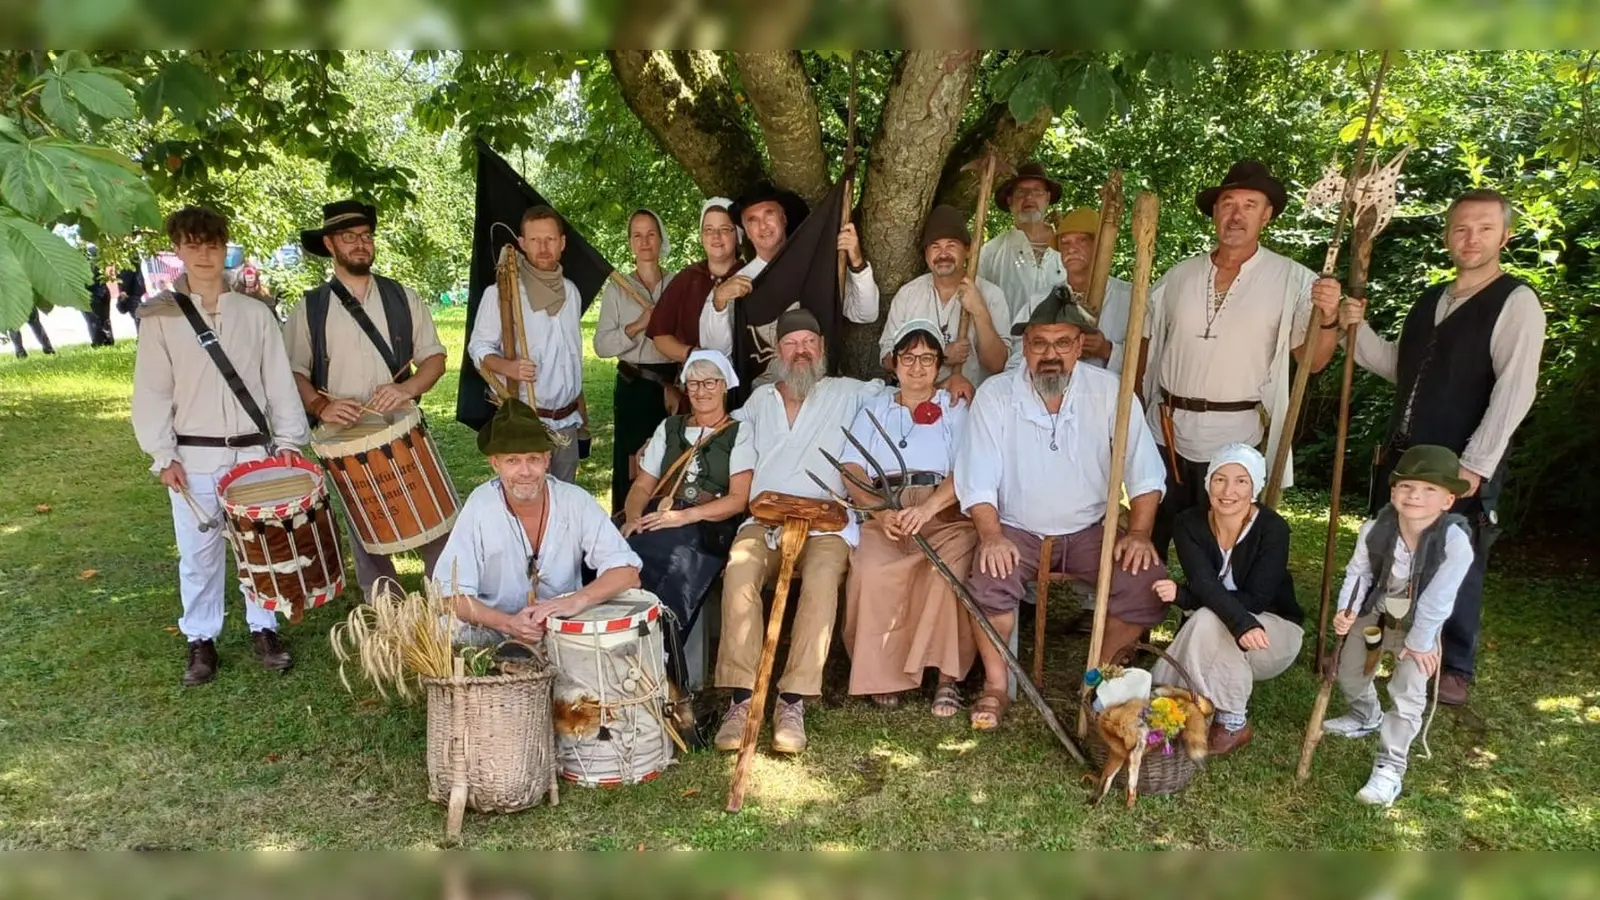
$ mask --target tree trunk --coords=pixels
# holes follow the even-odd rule
[[[1030,157],[1054,117],[1047,111],[1041,111],[1029,122],[1019,124],[1012,116],[1006,103],[1000,102],[992,105],[965,130],[946,162],[937,194],[938,201],[969,210],[975,208],[978,183],[981,173],[976,167],[964,171],[963,166],[981,159],[986,149],[992,145],[1000,160],[1014,167]],[[1003,180],[1003,176],[997,176],[996,182]]]
[[[759,155],[740,118],[736,100],[717,53],[709,51],[663,52],[613,51],[607,53],[625,101],[667,153],[679,161],[705,196],[732,196],[763,176]]]
[[[944,52],[914,51],[902,56],[886,96],[878,132],[872,142],[861,202],[862,239],[886,310],[896,289],[922,271],[923,261],[918,241],[921,225],[932,203],[944,163],[957,136],[964,106],[969,98],[979,56],[975,51]],[[876,345],[880,325],[853,327],[846,334],[844,364],[847,371],[875,375],[879,368]]]
[[[827,163],[823,153],[819,110],[799,53],[791,52],[741,52],[732,54],[745,90],[766,143],[773,180],[779,186],[795,191],[809,203],[816,204],[825,197],[830,186]]]

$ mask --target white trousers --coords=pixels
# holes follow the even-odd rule
[[[203,534],[199,529],[200,521],[180,492],[168,490],[179,557],[179,580],[182,614],[177,625],[188,641],[215,640],[221,633],[224,620],[224,596],[229,550],[217,495],[217,481],[229,470],[225,467],[211,472],[186,471],[189,490],[200,509],[218,524]],[[245,601],[245,617],[250,631],[277,630],[277,615],[255,603]],[[240,461],[265,457],[257,451],[253,456],[240,452]]]

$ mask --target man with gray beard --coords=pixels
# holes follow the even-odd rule
[[[980,542],[968,582],[975,599],[1000,634],[1010,636],[1027,582],[1036,579],[1044,537],[1053,537],[1049,571],[1096,583],[1108,492],[1119,378],[1095,366],[1078,364],[1084,336],[1094,327],[1065,292],[1054,292],[1011,332],[1022,341],[1024,365],[986,381],[976,396],[954,472],[960,508],[974,520]],[[1165,469],[1136,399],[1128,425],[1124,486],[1130,501],[1129,529],[1117,539],[1100,665],[1116,660],[1145,630],[1165,617],[1165,608],[1152,586],[1166,575],[1149,537],[1164,489]],[[997,728],[1008,700],[1008,673],[1000,651],[984,640],[977,643],[985,669],[985,690],[973,706],[973,726],[982,730]]]
[[[432,575],[451,600],[461,625],[455,637],[457,644],[494,645],[509,638],[531,643],[542,640],[549,616],[568,617],[639,585],[641,562],[595,499],[582,488],[556,479],[549,472],[552,453],[566,437],[550,430],[533,408],[517,398],[507,398],[476,439],[497,477],[475,489],[464,504]],[[582,567],[586,565],[598,574],[588,585],[582,582]]]
[[[749,434],[756,457],[750,497],[769,491],[824,500],[828,496],[807,474],[814,473],[841,495],[845,492],[841,477],[821,454],[843,455],[844,434],[864,402],[884,391],[883,382],[826,376],[825,347],[818,321],[809,311],[793,308],[779,316],[776,323],[777,381],[756,388],[742,408],[732,414]],[[812,531],[796,564],[801,586],[784,670],[778,681],[779,701],[774,707],[773,751],[796,754],[806,747],[803,699],[820,695],[823,674],[851,549],[859,542],[859,525],[852,520],[841,532]],[[780,562],[775,533],[752,519],[745,522],[735,537],[723,577],[721,640],[715,675],[715,685],[732,690],[732,704],[714,740],[718,750],[737,751],[749,712],[765,628],[761,590],[776,574]]]
[[[1069,278],[1060,254],[1055,248],[1055,231],[1046,220],[1046,212],[1061,198],[1061,185],[1048,177],[1041,163],[1029,162],[1019,166],[1016,174],[1000,185],[996,192],[997,205],[1010,211],[1015,227],[983,244],[979,268],[980,277],[999,286],[1005,295],[1013,322],[1026,320],[1030,311],[1045,299],[1055,286],[1066,283]]]

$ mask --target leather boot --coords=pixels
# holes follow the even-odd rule
[[[252,648],[254,654],[264,668],[270,671],[286,671],[292,667],[292,658],[284,647],[276,632],[268,630],[252,631]]]
[[[1468,699],[1469,679],[1460,673],[1446,670],[1439,674],[1438,695],[1438,701],[1439,705],[1458,706],[1465,705]]]
[[[198,640],[188,643],[188,658],[186,670],[182,678],[182,684],[187,687],[208,683],[216,677],[219,661],[214,642],[210,640]]]

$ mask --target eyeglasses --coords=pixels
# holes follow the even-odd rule
[[[343,246],[349,247],[359,244],[375,245],[375,234],[369,231],[365,232],[344,231],[335,235],[337,242]]]
[[[903,353],[898,356],[899,363],[909,368],[929,368],[936,367],[939,363],[939,355],[934,353]]]
[[[692,379],[684,381],[684,387],[690,392],[711,392],[723,386],[724,382],[720,379]]]
[[[1058,355],[1066,355],[1080,342],[1082,335],[1059,338],[1052,342],[1041,338],[1030,339],[1025,343],[1028,352],[1038,355],[1042,355],[1052,350]]]
[[[704,238],[725,237],[733,237],[736,233],[736,229],[731,226],[726,226],[722,227],[710,227],[702,229],[701,234]]]
[[[1037,197],[1047,196],[1049,192],[1046,188],[1040,187],[1018,187],[1012,190],[1012,196]]]

